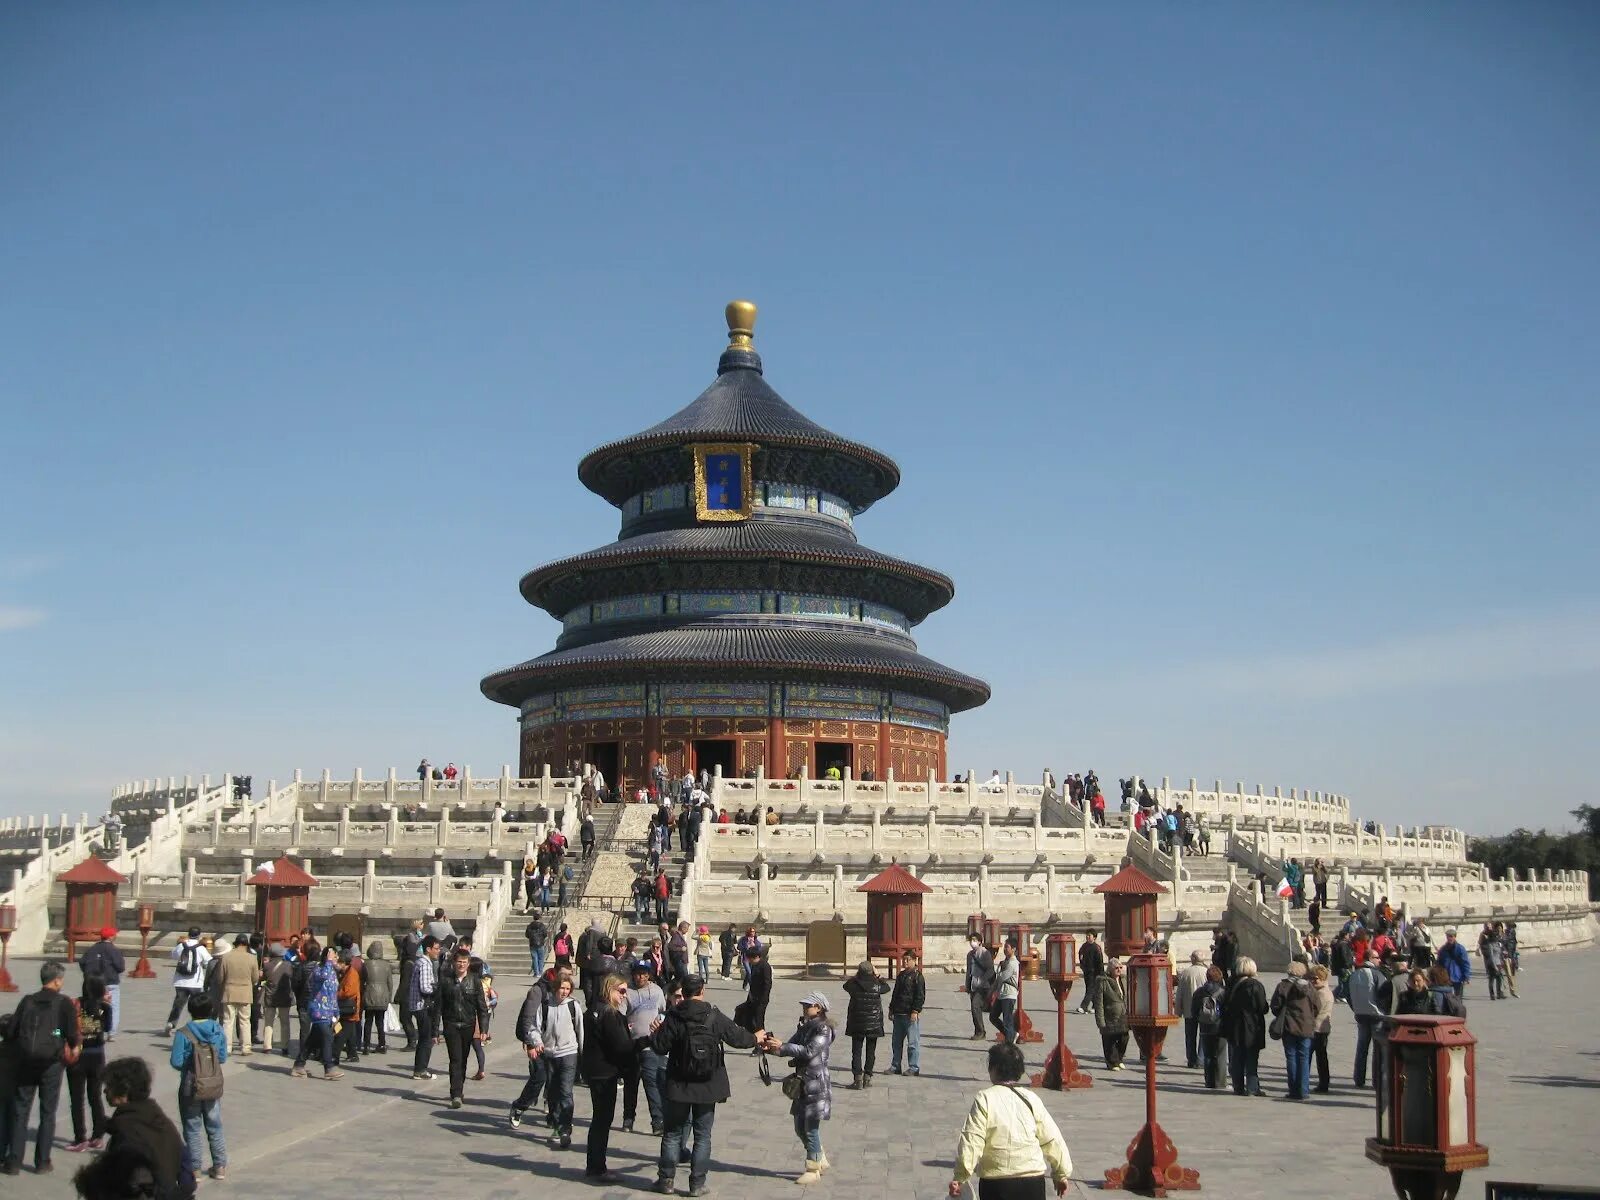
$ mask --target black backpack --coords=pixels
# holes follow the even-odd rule
[[[178,960],[177,971],[179,975],[185,977],[192,976],[198,968],[198,943],[186,941],[182,946]]]
[[[53,993],[47,997],[36,994],[26,997],[19,1007],[13,1022],[8,1040],[19,1060],[35,1067],[45,1067],[60,1060],[65,1043],[64,1031],[59,1026],[60,1008]]]
[[[712,1081],[722,1060],[722,1041],[710,1024],[691,1024],[684,1022],[685,1035],[680,1044],[680,1053],[673,1058],[674,1077],[683,1083],[708,1083]]]

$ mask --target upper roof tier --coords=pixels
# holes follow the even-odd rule
[[[698,442],[750,442],[758,445],[753,470],[757,479],[787,482],[810,482],[803,478],[780,478],[805,469],[806,454],[783,456],[784,470],[765,470],[764,451],[769,447],[808,452],[833,463],[816,465],[859,513],[895,489],[901,477],[897,464],[881,452],[833,433],[797,411],[764,380],[761,358],[751,346],[757,307],[748,301],[733,301],[725,309],[731,342],[719,360],[717,379],[694,401],[672,416],[640,432],[592,450],[578,465],[581,483],[616,506],[644,489],[684,477],[689,465],[680,448]]]

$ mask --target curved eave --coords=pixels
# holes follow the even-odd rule
[[[943,573],[865,548],[840,538],[811,537],[768,531],[764,522],[747,522],[730,527],[675,529],[631,537],[594,550],[541,565],[526,573],[519,583],[519,591],[530,604],[560,616],[547,602],[547,590],[555,581],[577,574],[590,574],[624,568],[638,563],[679,562],[795,562],[880,572],[912,580],[927,589],[929,604],[913,617],[918,620],[948,603],[954,596],[954,582]]]
[[[713,626],[695,626],[630,636],[561,651],[555,651],[485,677],[479,686],[487,698],[513,707],[538,690],[584,681],[621,677],[629,681],[715,674],[751,674],[764,678],[825,677],[891,684],[899,680],[909,690],[944,701],[953,713],[977,707],[990,699],[990,687],[983,681],[949,668],[908,649],[863,634],[790,628],[720,628]]]
[[[860,487],[848,498],[860,512],[899,487],[901,472],[895,460],[870,447],[829,434],[761,433],[757,431],[732,429],[709,429],[690,432],[675,430],[653,433],[649,431],[595,448],[580,461],[577,475],[585,487],[614,505],[621,505],[642,486],[623,467],[625,460],[664,449],[683,449],[700,442],[751,442],[762,448],[785,447],[839,455],[857,461],[863,468]]]

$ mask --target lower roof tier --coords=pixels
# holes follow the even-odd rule
[[[848,536],[820,531],[807,521],[752,520],[740,523],[664,530],[622,539],[590,551],[539,566],[524,576],[519,587],[525,599],[560,619],[580,604],[628,594],[714,585],[720,588],[748,588],[852,596],[893,607],[915,623],[953,598],[954,585],[944,574],[867,548]]]
[[[868,633],[830,628],[716,624],[711,622],[642,633],[555,651],[486,677],[480,685],[485,696],[498,702],[519,707],[526,698],[559,686],[610,681],[637,683],[652,680],[715,677],[757,680],[806,680],[896,687],[904,684],[958,712],[984,704],[991,694],[988,684],[931,660],[905,644]]]

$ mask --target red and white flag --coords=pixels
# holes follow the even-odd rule
[[[1293,896],[1294,890],[1290,883],[1285,879],[1278,885],[1276,893],[1279,898],[1289,898]]]

